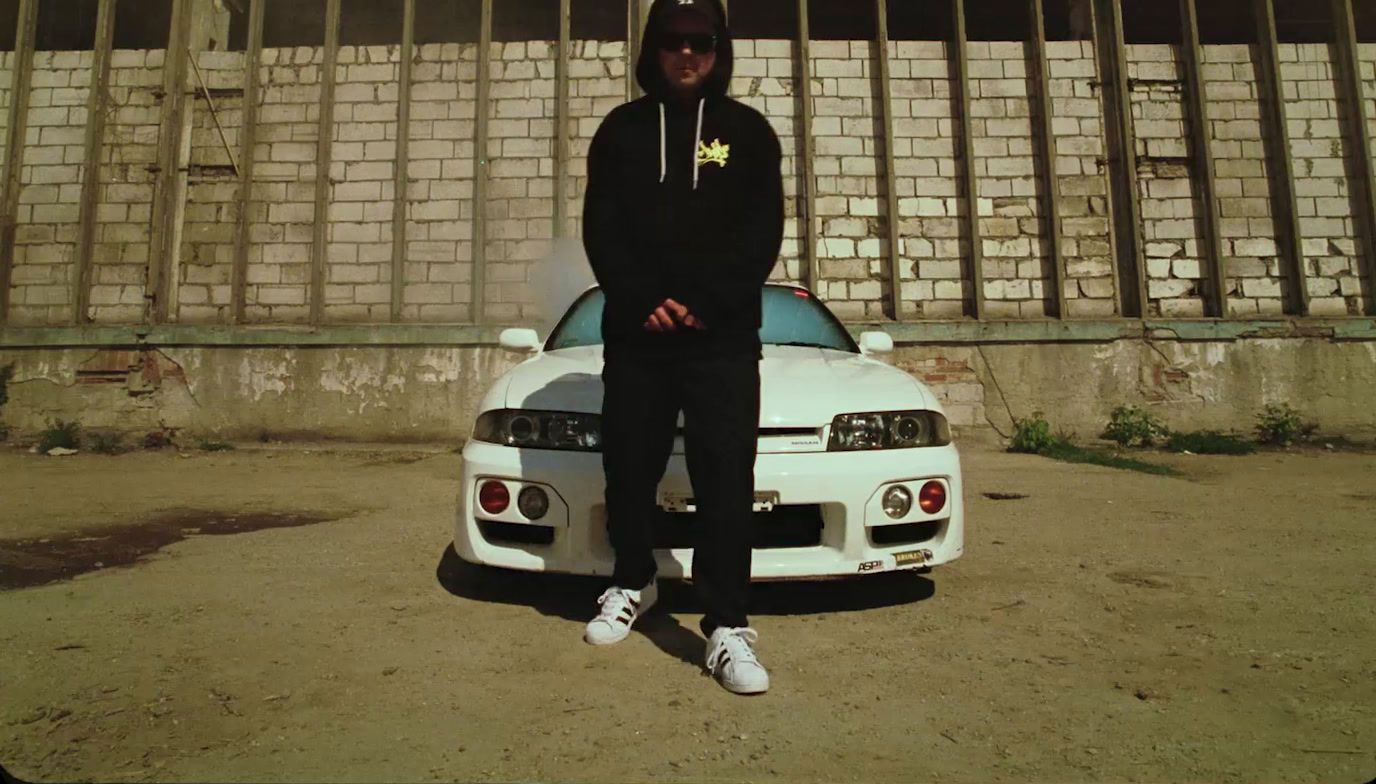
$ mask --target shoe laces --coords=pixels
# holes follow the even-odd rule
[[[614,587],[608,589],[599,597],[598,602],[601,608],[597,619],[610,622],[618,620],[624,609],[629,608],[633,617],[637,612],[624,589]]]
[[[707,663],[709,670],[715,672],[722,655],[729,654],[731,662],[758,665],[759,661],[752,647],[758,640],[758,634],[753,628],[743,627],[729,630],[723,635],[708,656]]]

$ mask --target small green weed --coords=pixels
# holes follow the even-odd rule
[[[1065,432],[1052,433],[1051,427],[1041,412],[1036,412],[1029,418],[1016,421],[1010,452],[1034,454],[1060,461],[1076,464],[1090,464],[1119,469],[1136,471],[1155,475],[1174,476],[1178,473],[1172,468],[1118,455],[1104,450],[1078,446],[1073,441],[1073,435]]]
[[[49,427],[40,433],[38,448],[41,453],[46,453],[56,448],[79,449],[81,442],[81,431],[80,424],[75,421],[68,422],[61,419],[49,422]]]
[[[1042,412],[1036,411],[1029,418],[1014,420],[1015,431],[1009,451],[1015,453],[1040,454],[1056,442],[1056,438],[1052,435],[1050,426]]]
[[[114,431],[92,431],[87,434],[86,439],[89,451],[99,454],[108,455],[117,455],[126,451],[122,434]]]
[[[1117,406],[1111,413],[1109,422],[1102,436],[1124,447],[1143,446],[1150,446],[1158,439],[1167,435],[1167,429],[1150,413],[1136,406]]]
[[[235,449],[232,444],[225,442],[206,440],[201,440],[198,444],[198,448],[203,451],[210,452],[216,452],[231,451]]]
[[[1244,455],[1253,454],[1257,447],[1251,442],[1236,435],[1209,430],[1183,433],[1174,433],[1169,436],[1166,446],[1172,452],[1188,452],[1199,455]]]
[[[1299,412],[1287,403],[1266,405],[1257,417],[1256,433],[1260,442],[1267,445],[1284,447],[1292,445],[1297,441],[1309,438],[1317,429],[1317,424],[1305,422]]]

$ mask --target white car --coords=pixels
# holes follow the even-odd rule
[[[959,459],[943,410],[931,392],[913,377],[872,357],[893,351],[893,341],[883,332],[864,333],[858,347],[837,318],[806,289],[770,284],[763,294],[760,433],[756,469],[754,580],[821,578],[927,568],[952,561],[963,555],[963,500]],[[594,287],[577,299],[544,344],[533,330],[512,328],[501,335],[503,349],[533,355],[499,379],[482,399],[472,436],[465,447],[455,537],[457,555],[468,562],[518,570],[610,576],[615,560],[606,529],[600,435],[602,349],[600,331],[604,294]],[[696,512],[680,436],[659,489],[661,519],[655,520],[659,576],[691,579],[692,526]]]

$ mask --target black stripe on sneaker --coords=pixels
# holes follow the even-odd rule
[[[618,621],[629,626],[635,619],[635,614],[628,609],[623,609],[623,616],[617,619]]]
[[[723,654],[723,656],[719,659],[718,664],[718,669],[723,670],[729,664],[731,660],[729,654]]]

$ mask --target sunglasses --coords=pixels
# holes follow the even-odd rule
[[[658,45],[661,50],[668,52],[681,52],[686,45],[693,53],[701,55],[715,51],[717,44],[717,36],[707,33],[679,33],[668,32],[659,34]]]

